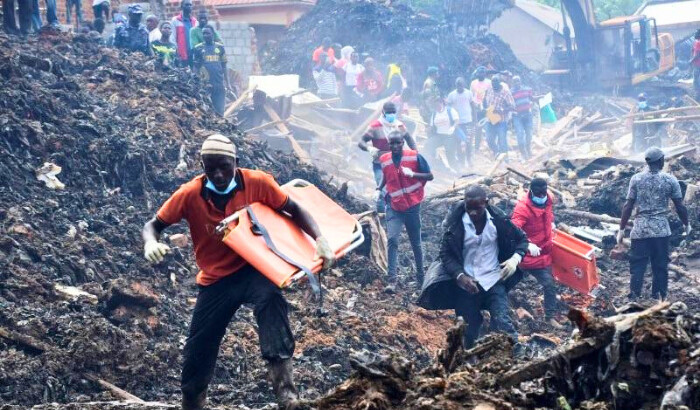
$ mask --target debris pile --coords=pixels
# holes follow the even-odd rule
[[[0,172],[8,177],[0,180],[0,260],[5,268],[0,273],[0,402],[13,410],[41,403],[36,409],[166,409],[178,402],[181,355],[196,291],[193,274],[197,271],[184,223],[169,229],[165,239],[174,250],[161,265],[149,265],[142,257],[141,227],[176,187],[201,172],[197,152],[202,139],[212,131],[230,135],[237,142],[240,165],[269,171],[282,183],[298,177],[309,180],[375,229],[366,236],[381,238],[378,219],[348,193],[348,184],[334,185],[330,181],[359,179],[351,168],[329,177],[296,156],[280,154],[255,138],[240,136],[232,123],[216,116],[190,76],[184,72],[155,73],[152,61],[102,47],[83,36],[45,35],[22,42],[0,34]],[[584,236],[601,249],[598,256],[602,287],[596,298],[561,289],[561,302],[576,309],[569,316],[579,332],[572,339],[571,328],[551,329],[542,322],[542,295],[529,277],[510,294],[521,340],[528,345],[526,358],[510,360],[513,342],[502,335],[489,335],[468,352],[460,348],[462,325],[451,312],[429,312],[415,307],[415,286],[403,282],[393,296],[383,292],[384,250],[374,240],[324,275],[326,317],[316,317],[317,307],[303,283],[287,291],[291,325],[296,337],[295,378],[308,408],[442,409],[481,405],[485,408],[636,408],[684,405],[694,409],[700,406],[700,320],[696,278],[689,271],[698,265],[698,230],[674,256],[669,291],[675,303],[652,306],[625,306],[629,279],[627,262],[613,258],[604,245],[617,217],[630,176],[640,168],[640,161],[617,160],[613,157],[630,149],[612,144],[624,127],[618,121],[623,112],[581,99],[579,106],[536,136],[538,164],[545,160],[558,200],[554,214],[559,228]],[[264,408],[274,400],[259,353],[253,310],[245,307],[238,312],[223,343],[209,397],[214,406]],[[426,266],[437,256],[442,220],[470,182],[489,185],[493,203],[507,211],[524,192],[534,169],[499,158],[483,162],[483,175],[469,175],[431,192],[423,207]],[[320,38],[346,19],[333,18],[334,9],[375,8],[379,16],[406,18],[403,25],[437,33],[426,18],[399,7],[392,9],[370,2],[337,3],[327,0],[295,26]],[[295,113],[278,120],[266,110],[277,127],[287,122],[300,140],[305,129],[310,137],[304,143],[311,154],[321,152],[314,139],[337,137],[316,122],[301,119],[301,107],[308,110],[304,118],[324,118],[332,108],[315,102],[311,105],[295,103]],[[683,181],[692,214],[697,215],[698,162],[686,148],[668,154],[670,169]],[[311,50],[288,50],[280,45],[283,64],[306,64]],[[407,241],[401,241],[401,279],[413,277]],[[671,144],[694,143],[689,128],[670,128]],[[600,140],[603,134],[606,156],[583,142]],[[471,56],[465,68],[499,60]],[[358,136],[344,133],[343,144],[354,146]],[[629,99],[609,99],[615,106],[629,105]],[[595,129],[614,122],[610,135]],[[331,160],[342,166],[345,155],[336,153]],[[319,9],[329,19],[317,25]],[[512,61],[499,68],[514,71]],[[412,38],[432,39],[413,32]],[[133,403],[141,399],[161,403]]]
[[[313,9],[293,23],[279,42],[265,53],[262,63],[265,71],[272,74],[282,74],[295,73],[301,76],[302,86],[313,83],[311,76],[312,63],[311,56],[314,49],[320,45],[323,38],[328,37],[335,43],[352,46],[361,54],[367,54],[383,64],[396,63],[400,65],[411,86],[416,89],[422,85],[428,66],[439,66],[442,74],[440,83],[445,90],[452,88],[456,77],[461,76],[469,79],[474,69],[481,65],[497,71],[508,70],[521,75],[528,84],[540,83],[515,56],[509,46],[496,36],[490,34],[462,39],[447,22],[418,13],[409,7],[401,5],[388,7],[378,2],[368,1],[352,1],[320,0]],[[492,12],[500,12],[502,7],[493,7]]]
[[[217,117],[186,73],[174,71],[166,75],[154,72],[151,61],[96,45],[87,38],[44,36],[23,41],[0,34],[0,159],[0,172],[8,177],[0,180],[0,260],[3,266],[0,280],[0,402],[26,407],[43,402],[105,401],[125,398],[108,384],[144,400],[178,403],[181,355],[196,291],[193,278],[196,272],[191,243],[181,241],[188,228],[183,224],[170,228],[164,239],[174,248],[167,262],[153,266],[142,258],[141,227],[175,188],[201,172],[197,154],[203,138],[213,130],[233,137],[238,145],[240,166],[269,170],[282,183],[298,177],[313,182],[353,213],[366,208],[347,196],[347,192],[328,183],[328,177],[290,155],[279,154],[256,141],[239,136],[232,124]],[[298,340],[296,376],[304,396],[315,397],[339,383],[349,373],[349,352],[368,347],[378,352],[411,351],[411,360],[425,364],[441,343],[443,331],[451,321],[448,314],[426,314],[409,307],[410,295],[382,295],[381,269],[360,255],[352,255],[325,278],[327,318],[320,319],[304,285],[290,291],[291,323]],[[251,308],[242,308],[231,326],[223,345],[210,396],[212,403],[261,407],[275,400],[266,382]],[[45,167],[65,187],[57,190],[38,179]]]
[[[662,403],[669,408],[698,408],[700,387],[697,382],[697,368],[700,355],[698,332],[700,328],[700,316],[689,311],[686,305],[680,302],[671,305],[666,302],[645,309],[632,305],[624,307],[618,315],[604,319],[597,318],[577,310],[571,310],[569,317],[577,326],[578,334],[543,357],[530,360],[511,360],[512,342],[500,335],[484,337],[473,349],[463,351],[460,346],[464,323],[460,321],[447,332],[447,347],[439,352],[432,366],[422,370],[414,368],[404,357],[373,355],[365,351],[350,359],[354,371],[349,380],[312,405],[324,409],[338,408],[413,409],[478,408],[514,409],[519,408],[579,408],[583,409],[634,408],[660,408]]]

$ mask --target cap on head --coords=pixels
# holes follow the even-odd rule
[[[232,141],[227,137],[220,134],[213,134],[206,139],[203,143],[201,149],[201,155],[219,155],[231,157],[236,158],[236,148]]]
[[[427,74],[430,75],[437,74],[439,70],[438,71],[438,67],[433,66],[429,66],[427,70]]]
[[[143,14],[143,10],[140,4],[133,4],[128,7],[128,13],[131,14]]]
[[[652,147],[648,149],[647,149],[645,153],[645,160],[647,163],[651,163],[656,162],[663,158],[664,158],[664,153],[660,148],[656,147]]]
[[[547,181],[543,178],[542,178],[536,177],[538,178],[533,178],[530,183],[531,190],[533,188],[540,188],[545,189],[547,186]]]
[[[383,112],[387,113],[388,112],[394,112],[394,114],[397,110],[396,105],[392,102],[388,101],[390,102],[385,102],[383,105]]]
[[[647,100],[647,96],[646,93],[643,92],[638,95],[638,101],[645,101]]]
[[[150,20],[158,21],[158,19],[155,15],[151,14],[150,14],[146,17],[146,21],[152,21]]]

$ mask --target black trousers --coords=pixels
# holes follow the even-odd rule
[[[666,298],[668,286],[669,243],[670,237],[660,237],[658,238],[632,239],[629,255],[630,271],[631,275],[630,290],[630,298],[636,298],[641,296],[645,273],[649,262],[651,262],[652,280],[652,298]]]
[[[19,31],[23,34],[27,34],[31,31],[32,2],[31,0],[17,0],[19,23]],[[3,0],[2,2],[3,16],[4,22],[3,22],[5,31],[12,34],[16,34],[18,29],[15,17],[15,0]]]
[[[260,347],[263,359],[273,361],[291,358],[294,351],[295,343],[288,319],[288,306],[279,288],[252,267],[248,265],[235,273],[209,286],[200,286],[187,339],[184,349],[184,360],[181,383],[184,398],[194,398],[207,389],[213,375],[219,348],[227,327],[234,314],[243,303],[253,304],[255,317],[257,322]]]

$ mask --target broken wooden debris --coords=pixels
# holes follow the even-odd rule
[[[236,110],[240,108],[247,99],[257,88],[257,84],[254,85],[245,90],[238,98],[238,99],[231,104],[224,112],[223,117],[226,118],[233,114]]]
[[[639,318],[648,316],[667,308],[671,303],[663,302],[643,311],[625,315],[619,315],[613,318],[604,319],[603,322],[614,325],[607,328],[600,323],[600,319],[596,319],[595,329],[587,332],[585,328],[581,331],[582,339],[574,340],[558,348],[546,357],[529,362],[505,373],[499,380],[499,384],[507,387],[516,386],[522,382],[541,377],[549,371],[557,373],[558,363],[562,361],[570,362],[606,347],[612,342],[615,334],[629,330]],[[590,326],[589,322],[584,321],[584,326]]]
[[[246,133],[253,133],[258,132],[271,127],[276,126],[280,124],[285,122],[285,120],[281,120],[277,121],[273,121],[254,127],[244,131]]]

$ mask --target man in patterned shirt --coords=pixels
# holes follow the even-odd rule
[[[193,58],[194,72],[198,74],[202,80],[208,80],[211,99],[215,111],[220,115],[224,115],[226,94],[227,90],[231,88],[227,72],[227,62],[225,50],[222,43],[214,41],[215,35],[213,27],[209,26],[205,26],[202,30],[203,42],[194,47],[192,51]]]
[[[652,277],[652,297],[665,299],[667,294],[668,280],[669,244],[671,232],[667,216],[669,198],[673,201],[679,217],[685,228],[686,236],[692,230],[688,220],[688,211],[684,204],[680,186],[676,178],[669,174],[661,171],[664,165],[664,152],[655,146],[645,151],[645,158],[649,169],[636,174],[631,178],[626,202],[623,207],[620,228],[617,235],[617,242],[621,244],[626,226],[636,205],[637,212],[631,232],[631,245],[629,256],[631,278],[629,299],[635,299],[641,296],[644,276],[648,262],[651,261]]]

